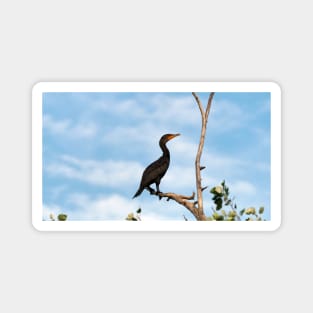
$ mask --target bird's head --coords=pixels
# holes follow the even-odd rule
[[[160,142],[164,142],[165,143],[174,138],[178,136],[180,136],[179,132],[178,134],[166,134],[161,137]]]

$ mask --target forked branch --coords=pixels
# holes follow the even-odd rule
[[[207,219],[204,213],[203,208],[203,200],[202,193],[208,186],[202,186],[201,181],[201,172],[205,167],[200,164],[204,144],[207,126],[208,117],[210,112],[212,101],[215,93],[213,92],[210,94],[207,105],[205,111],[200,99],[196,93],[192,91],[192,93],[198,105],[201,114],[201,118],[202,124],[200,138],[198,149],[195,162],[196,184],[197,194],[197,198],[195,201],[195,193],[189,196],[182,195],[170,192],[164,193],[161,192],[159,193],[154,190],[150,187],[148,189],[152,195],[155,195],[159,197],[159,199],[164,198],[168,199],[166,201],[172,200],[182,205],[192,213],[196,220],[201,221],[206,221]]]
[[[195,199],[195,193],[193,192],[194,193],[190,196],[187,196],[174,193],[170,192],[165,193],[161,192],[159,193],[154,190],[151,187],[150,189],[150,193],[159,197],[159,199],[164,198],[166,198],[167,201],[172,200],[173,200],[182,205],[187,209],[194,215],[196,219],[198,219],[197,210],[195,203],[195,201],[191,201]]]
[[[210,112],[212,101],[214,96],[214,92],[211,92],[211,93],[208,100],[207,106],[205,112],[203,106],[200,99],[197,94],[194,92],[192,94],[194,97],[198,105],[201,115],[201,119],[202,125],[201,129],[200,140],[196,157],[195,164],[196,179],[197,197],[197,204],[198,216],[204,217],[202,192],[204,189],[201,184],[201,171],[202,167],[200,164],[205,138],[208,118]]]

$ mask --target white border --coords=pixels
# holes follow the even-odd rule
[[[32,88],[32,224],[37,230],[44,231],[272,231],[278,229],[281,223],[281,90],[278,84],[271,82],[39,82]],[[46,221],[42,221],[42,93],[47,92],[193,92],[271,92],[271,220],[249,222],[239,221],[225,222],[173,221],[147,221],[135,223],[127,221]]]

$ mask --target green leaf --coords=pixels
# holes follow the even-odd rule
[[[59,214],[57,218],[58,218],[58,221],[66,221],[67,219],[67,215],[65,214]]]
[[[259,214],[263,214],[264,212],[264,207],[260,207],[259,210]]]
[[[256,212],[256,211],[254,207],[250,207],[246,209],[245,212],[248,216],[249,215],[254,214],[255,216]]]
[[[127,217],[126,216],[126,220],[130,221],[134,218],[134,214],[133,213],[129,213]]]
[[[141,213],[141,208],[140,208],[135,212],[139,214]]]
[[[220,186],[216,186],[215,188],[215,192],[220,195],[224,194],[223,193],[223,188]]]
[[[229,194],[229,188],[227,187],[225,187],[225,192],[228,197]]]
[[[213,202],[214,201],[215,201],[220,198],[221,198],[221,196],[216,194],[212,197]]]
[[[233,210],[229,212],[228,215],[228,216],[233,218],[237,216],[237,212]]]
[[[239,210],[241,211],[239,213],[241,217],[245,212],[245,209],[241,209],[243,210]]]
[[[223,215],[219,215],[216,217],[216,221],[224,221],[224,216]]]
[[[226,206],[230,205],[232,201],[230,200],[232,199],[228,199],[225,203]]]
[[[211,193],[215,195],[220,195],[220,197],[223,193],[223,188],[220,186],[216,186],[214,187],[210,190],[210,194]]]
[[[220,210],[222,208],[223,202],[222,198],[219,198],[215,200],[216,208],[216,210]]]
[[[210,189],[210,193],[215,194],[215,187],[214,187]]]
[[[220,215],[216,212],[214,212],[212,216],[212,217],[215,221],[218,217]]]

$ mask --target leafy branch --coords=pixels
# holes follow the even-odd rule
[[[141,221],[141,211],[142,211],[140,207],[136,212],[137,213],[129,213],[127,217],[126,218],[127,221]]]
[[[57,219],[55,217],[53,213],[52,212],[49,216],[50,220],[53,221],[57,221],[55,220],[60,221],[66,221],[67,219],[67,215],[63,213],[58,214]]]
[[[207,220],[214,221],[212,220],[219,221],[243,221],[241,220],[250,221],[260,221],[264,220],[262,216],[264,212],[264,207],[260,207],[258,211],[253,207],[250,207],[246,209],[245,208],[239,211],[238,214],[237,205],[235,202],[235,198],[230,196],[229,187],[225,183],[225,179],[221,184],[221,185],[213,187],[210,191],[214,205],[215,206],[211,208],[213,212],[212,215],[207,217]]]

